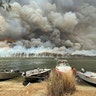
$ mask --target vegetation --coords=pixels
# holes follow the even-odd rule
[[[52,71],[50,76],[47,82],[47,84],[48,96],[65,96],[72,95],[76,90],[76,85],[75,78],[71,75],[73,74],[66,74],[68,73],[62,74],[58,73],[54,71]]]
[[[23,86],[22,81],[23,83],[23,79],[21,76],[20,78],[16,78],[5,81],[2,81],[0,84],[0,96],[49,96],[48,93],[47,89],[48,90],[46,87],[46,84],[48,84],[48,82],[44,82],[46,81],[39,83],[31,83],[27,86]],[[73,94],[71,96],[96,96],[96,87],[88,86],[84,85],[80,85],[76,84],[76,92]],[[68,96],[70,96],[70,95],[71,94],[67,95]],[[62,95],[57,95],[60,96]],[[55,86],[56,88],[56,85]]]
[[[1,7],[7,10],[8,11],[10,11],[11,7],[10,2],[12,1],[10,0],[0,0],[0,7]]]

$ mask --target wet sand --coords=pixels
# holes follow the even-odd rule
[[[38,83],[31,83],[26,86],[23,85],[23,81],[25,81],[21,78],[17,78],[13,79],[4,81],[1,82],[0,80],[0,96],[47,96],[46,82],[42,81],[44,82]],[[71,96],[96,96],[96,87],[91,86],[81,85],[80,84],[75,87],[77,87],[77,91]]]

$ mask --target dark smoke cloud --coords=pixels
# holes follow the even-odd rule
[[[16,40],[15,44],[27,47],[27,48],[40,46],[49,47],[51,48],[58,47],[62,49],[71,48],[75,50],[84,49],[96,49],[96,9],[95,4],[96,6],[96,0],[12,0],[11,3],[12,9],[10,12],[6,12],[5,10],[1,8],[0,11],[0,39],[9,38],[15,39]]]

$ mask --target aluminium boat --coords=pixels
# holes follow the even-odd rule
[[[83,72],[79,71],[77,73],[77,77],[78,75],[81,79],[90,84],[96,86],[96,73],[95,72],[87,71]]]
[[[11,79],[16,77],[21,76],[22,73],[18,70],[14,70],[12,69],[11,71],[7,71],[7,70],[0,72],[0,81],[5,80]]]
[[[36,68],[36,69],[26,71],[25,73],[24,71],[22,75],[25,79],[25,81],[30,82],[34,82],[46,79],[48,78],[51,71],[51,69],[49,69],[43,68],[45,69]]]

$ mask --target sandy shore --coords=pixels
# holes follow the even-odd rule
[[[9,80],[0,82],[0,96],[47,96],[46,82],[36,83],[31,83],[27,86],[24,86],[23,83],[23,79],[21,78],[17,78],[15,79]],[[78,84],[80,85],[77,85],[77,89],[76,93],[71,96],[96,96],[96,87],[90,86],[82,85]]]

